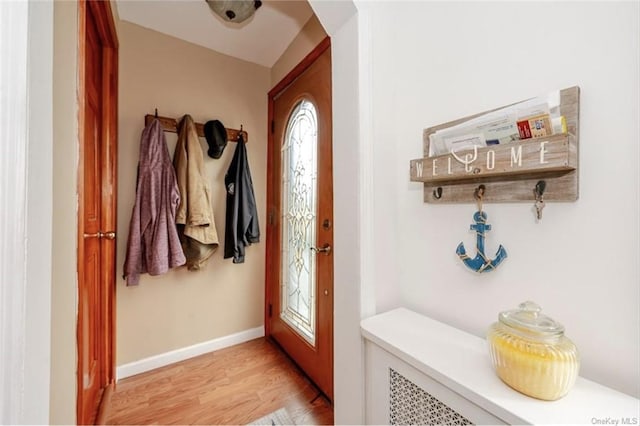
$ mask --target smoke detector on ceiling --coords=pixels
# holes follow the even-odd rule
[[[262,5],[262,1],[258,0],[206,0],[207,3],[214,12],[225,20],[234,23],[240,23],[246,20],[252,16],[258,8]]]

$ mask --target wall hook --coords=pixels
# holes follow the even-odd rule
[[[542,180],[541,180],[537,182],[534,189],[534,194],[538,197],[542,197],[546,188],[546,181]]]
[[[481,184],[474,191],[474,198],[476,199],[478,208],[478,212],[482,212],[483,199],[484,197],[486,187],[485,186]]]
[[[544,199],[543,195],[546,188],[546,182],[543,180],[539,180],[536,184],[533,191],[535,198],[534,208],[536,213],[536,218],[539,222],[542,217],[542,210],[544,209],[545,205]]]
[[[443,191],[442,187],[437,187],[437,188],[433,190],[433,195],[435,199],[441,199]]]
[[[474,198],[479,201],[482,201],[483,198],[485,193],[486,188],[485,185],[480,184],[474,191]]]

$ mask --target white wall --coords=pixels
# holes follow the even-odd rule
[[[354,122],[358,112],[358,57],[352,53],[357,48],[358,38],[357,17],[353,16],[337,33],[332,34],[333,114],[334,202],[334,219],[335,223],[334,244],[334,416],[335,424],[362,424],[362,410],[364,406],[363,390],[364,386],[363,348],[360,336],[359,323],[363,316],[360,304],[363,277],[359,268],[363,257],[361,209],[364,204],[359,180],[361,169],[349,159],[358,157],[360,149],[358,141],[360,128]]]
[[[514,308],[519,302],[530,299],[539,303],[545,312],[565,325],[567,335],[578,345],[582,358],[582,376],[638,397],[640,393],[640,359],[639,172],[639,101],[640,3],[545,2],[521,3],[402,2],[371,2],[371,38],[375,208],[373,213],[377,252],[375,283],[378,312],[397,305],[398,291],[402,305],[480,336],[502,310]],[[474,236],[468,231],[475,205],[424,205],[421,185],[409,182],[409,160],[422,157],[422,132],[424,128],[575,84],[581,87],[580,136],[580,200],[572,203],[548,203],[542,223],[536,224],[530,203],[485,205],[492,228],[486,244],[490,253],[503,243],[510,256],[497,271],[479,276],[465,269],[454,253],[460,241],[473,248]]]
[[[0,3],[0,139],[12,142],[0,144],[0,232],[2,236],[0,240],[0,424],[20,423],[23,417],[25,377],[26,306],[26,238],[28,227],[27,218],[28,126],[28,66],[29,9],[26,3]]]
[[[76,339],[77,303],[77,210],[78,204],[77,189],[78,139],[77,71],[78,19],[78,6],[76,1],[54,1],[53,58],[53,150],[53,200],[52,225],[52,267],[51,316],[50,413],[49,420],[51,424],[74,424],[76,420],[76,379],[77,357]]]
[[[335,253],[334,259],[334,424],[364,424],[364,350],[360,332],[360,319],[374,313],[375,301],[367,279],[371,272],[362,268],[370,263],[369,236],[366,232],[371,222],[364,212],[369,210],[372,202],[372,185],[363,185],[371,171],[371,161],[361,165],[360,157],[370,150],[370,144],[363,144],[363,128],[361,121],[368,123],[366,118],[368,111],[362,109],[363,102],[368,100],[363,94],[360,74],[364,60],[359,52],[368,53],[360,47],[361,17],[351,1],[339,1],[309,0],[320,22],[331,38],[332,70],[334,214],[335,227],[334,240]]]
[[[0,242],[0,424],[46,424],[49,419],[51,278],[52,190],[52,105],[53,5],[49,3],[6,2],[0,5],[0,116],[3,120],[0,124],[0,234],[3,238]]]
[[[51,347],[52,237],[52,201],[53,187],[52,183],[53,125],[53,35],[54,14],[52,2],[29,2],[28,138],[27,213],[26,255],[25,352],[24,365],[25,373],[23,414],[21,422],[27,424],[44,424],[49,422],[49,403]]]

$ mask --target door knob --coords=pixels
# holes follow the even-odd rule
[[[317,247],[310,247],[310,249],[317,253],[324,253],[327,255],[329,255],[332,249],[330,245],[329,244],[325,244],[324,246],[319,248]]]
[[[100,231],[99,232],[90,234],[84,233],[83,236],[85,238],[98,238],[100,239],[105,238],[111,240],[115,239],[116,235],[115,231],[111,231],[104,233]]]

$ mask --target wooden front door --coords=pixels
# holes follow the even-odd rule
[[[270,120],[271,124],[268,153],[268,195],[266,323],[267,332],[303,370],[329,399],[333,398],[333,235],[331,64],[330,42],[327,38],[269,94]]]
[[[77,420],[79,424],[91,424],[95,422],[105,388],[113,382],[114,303],[115,281],[116,193],[117,41],[109,2],[89,1],[79,1],[80,22],[79,29],[79,152],[78,185],[79,206],[78,217],[78,303],[77,336],[78,363],[77,376]]]

